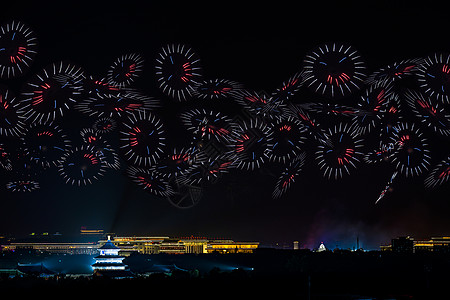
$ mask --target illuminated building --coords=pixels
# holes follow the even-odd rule
[[[380,248],[381,251],[388,251],[386,252],[392,251],[392,245],[381,245]]]
[[[120,248],[120,254],[126,256],[134,252],[142,254],[188,254],[217,253],[251,253],[258,247],[259,243],[257,242],[237,242],[230,240],[209,240],[204,237],[192,237],[174,238],[157,236],[155,237],[150,236],[138,237],[134,236],[132,237],[114,237],[111,242],[116,246]],[[100,240],[99,245],[105,244],[106,240]]]
[[[299,242],[298,241],[294,241],[293,244],[293,248],[294,250],[298,250],[299,248]]]
[[[185,250],[185,246],[183,243],[176,239],[168,239],[170,240],[165,240],[160,244],[159,248],[160,248],[159,252],[161,253],[172,254],[182,254],[186,253]]]
[[[180,241],[184,244],[185,248],[185,253],[192,253],[196,254],[207,253],[206,248],[207,248],[208,240],[204,237],[198,237],[190,236],[192,237],[181,238]]]
[[[206,247],[206,252],[209,253],[253,253],[254,249],[258,248],[259,244],[258,242],[235,242],[231,240],[216,240],[208,243]]]
[[[23,250],[67,254],[97,254],[97,249],[101,249],[105,244],[113,244],[118,250],[122,256],[128,256],[133,253],[146,254],[195,254],[218,253],[252,253],[254,249],[258,248],[259,242],[236,242],[232,240],[209,240],[205,237],[194,237],[194,236],[178,238],[172,238],[165,236],[125,236],[123,237],[114,237],[110,239],[101,239],[97,242],[85,242],[79,243],[61,242],[57,243],[51,242],[38,242],[34,241],[28,242],[11,242],[5,245],[1,245],[1,250],[8,251]],[[96,230],[85,234],[93,236],[101,232]]]
[[[426,251],[430,251],[438,253],[450,253],[450,237],[433,237],[429,240],[425,240],[423,241],[421,240],[415,241],[414,246],[414,251],[417,252]]]
[[[3,251],[29,251],[46,252],[58,254],[86,254],[91,255],[96,253],[98,248],[97,244],[92,242],[86,243],[57,243],[35,242],[16,242],[5,245],[2,245],[1,247]]]
[[[98,248],[99,255],[94,258],[96,262],[92,266],[94,272],[97,270],[107,270],[109,271],[126,270],[127,266],[123,262],[124,257],[119,255],[120,248],[116,246],[112,243],[108,236],[108,241],[102,246]]]
[[[433,237],[428,240],[415,240],[411,237],[400,237],[392,240],[391,245],[384,245],[380,246],[380,251],[391,251],[397,253],[419,253],[423,252],[446,253],[450,253],[450,237]]]
[[[80,232],[81,235],[95,235],[102,236],[104,234],[104,230],[100,229],[86,229],[88,228],[84,227],[85,226],[81,227]]]
[[[126,237],[114,237],[111,242],[116,246],[120,248],[121,255],[127,256],[132,253],[149,254],[160,254],[160,244],[165,240],[169,239],[169,237],[151,236],[143,236],[139,237],[133,236]],[[107,241],[105,240],[100,240],[98,245],[104,245]]]
[[[318,252],[322,252],[327,250],[323,242],[322,242],[319,247],[317,251]]]

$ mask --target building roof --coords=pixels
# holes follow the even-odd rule
[[[109,267],[113,267],[115,266],[120,267],[124,266],[126,267],[127,265],[121,262],[113,263],[109,263],[97,262],[91,265],[93,267],[98,267],[102,266]]]
[[[51,275],[56,273],[46,268],[42,263],[38,264],[22,264],[18,263],[17,269],[22,272],[24,273],[31,274],[36,274]]]
[[[125,258],[124,256],[116,255],[99,255],[93,258],[96,259],[110,259],[119,258],[123,259]]]
[[[120,249],[120,248],[116,246],[109,240],[104,244],[104,245],[98,248],[99,249]]]

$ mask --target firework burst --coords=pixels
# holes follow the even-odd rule
[[[15,20],[4,24],[0,27],[0,78],[4,79],[16,77],[24,73],[31,65],[37,52],[37,39],[33,31],[30,27],[19,21]]]
[[[200,66],[200,60],[192,49],[184,45],[178,44],[173,44],[163,47],[156,60],[156,74],[158,79],[159,87],[164,93],[172,98],[180,101],[190,98],[194,90],[194,86],[198,84],[202,78],[202,70]]]
[[[343,97],[360,89],[366,77],[365,70],[365,65],[358,51],[347,45],[333,43],[332,45],[326,44],[319,47],[306,56],[304,60],[304,84],[310,88],[315,92],[332,98]]]
[[[316,159],[320,168],[323,172],[323,176],[329,179],[334,178],[335,179],[342,178],[345,173],[349,175],[350,173],[350,169],[356,169],[359,162],[363,155],[359,150],[363,145],[363,140],[358,137],[353,127],[340,123],[339,126],[335,126],[333,130],[329,129],[326,135],[327,135],[329,141],[326,145],[320,144],[316,153]]]

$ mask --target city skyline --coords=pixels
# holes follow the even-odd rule
[[[146,243],[150,242],[155,243],[178,241],[180,243],[200,242],[201,244],[210,243],[226,243],[228,242],[242,244],[257,244],[259,248],[292,249],[299,249],[317,251],[324,247],[328,250],[349,250],[354,251],[358,250],[371,251],[389,251],[398,252],[393,244],[396,240],[402,246],[406,240],[411,242],[411,249],[419,249],[418,252],[425,251],[431,251],[436,245],[447,251],[445,247],[450,247],[450,239],[449,235],[437,236],[414,236],[408,235],[396,236],[392,236],[388,239],[375,246],[367,244],[357,236],[355,240],[348,240],[340,243],[332,240],[323,240],[314,245],[308,245],[304,241],[294,240],[287,241],[279,240],[266,241],[262,243],[253,239],[236,240],[232,237],[217,237],[194,235],[193,234],[185,236],[178,235],[170,236],[162,234],[148,234],[138,235],[130,233],[124,234],[118,234],[111,232],[106,232],[101,229],[88,229],[83,226],[79,232],[70,234],[58,232],[51,233],[45,232],[38,233],[34,232],[24,235],[15,236],[10,234],[2,234],[0,237],[0,245],[4,246],[4,250],[8,251],[14,249],[14,247],[37,247],[36,249],[40,251],[44,250],[48,247],[55,247],[56,250],[65,248],[72,254],[86,254],[97,249],[97,245],[101,245],[107,241],[111,240],[114,244],[120,247],[125,246],[122,250],[126,252],[129,247],[135,243]],[[80,248],[87,247],[87,250],[75,251],[70,249]],[[139,253],[145,253],[143,249],[139,249]],[[54,252],[54,250],[48,250],[47,251]]]
[[[440,8],[421,4],[391,3],[354,4],[349,2],[322,7],[313,3],[304,4],[302,11],[291,11],[288,7],[243,9],[229,6],[217,11],[186,5],[177,8],[150,4],[143,6],[134,3],[121,7],[94,5],[89,9],[75,6],[64,10],[48,4],[12,5],[0,11],[2,25],[17,19],[32,28],[38,42],[31,66],[19,76],[0,79],[0,84],[11,90],[27,106],[28,133],[37,130],[28,121],[54,117],[28,107],[40,105],[44,97],[29,98],[29,85],[44,68],[75,66],[69,75],[56,76],[56,83],[72,78],[61,86],[74,86],[74,106],[66,110],[64,104],[54,115],[55,123],[71,143],[64,155],[65,161],[88,148],[84,143],[94,141],[89,131],[102,125],[102,112],[96,111],[89,105],[112,98],[116,89],[128,84],[137,91],[129,109],[141,104],[146,108],[132,117],[112,114],[114,122],[102,128],[104,138],[111,145],[100,150],[110,158],[109,165],[98,169],[98,178],[90,178],[83,168],[77,171],[78,179],[69,178],[70,167],[30,155],[40,163],[23,172],[22,141],[11,137],[12,129],[0,131],[0,151],[14,157],[12,165],[0,161],[0,197],[1,205],[0,232],[21,235],[36,232],[76,233],[80,227],[101,228],[107,232],[145,234],[152,232],[169,236],[221,236],[239,240],[253,239],[263,243],[296,241],[308,248],[316,248],[322,243],[349,249],[358,239],[363,247],[373,248],[397,236],[445,236],[450,230],[447,174],[445,169],[435,181],[426,180],[434,168],[449,155],[447,129],[429,125],[417,116],[412,89],[421,91],[423,68],[435,53],[449,53],[450,43],[444,39],[445,17]],[[377,120],[358,130],[342,124],[365,119],[360,99],[369,84],[363,84],[347,70],[339,76],[326,78],[325,83],[335,87],[337,92],[314,85],[314,72],[307,72],[317,59],[316,54],[328,47],[355,50],[357,54],[339,58],[339,62],[365,63],[365,76],[376,81],[375,71],[403,62],[422,62],[419,67],[407,66],[404,70],[413,72],[386,89],[399,95],[402,114],[396,128],[426,137],[426,145],[411,148],[424,163],[413,167],[404,145],[409,141],[408,134],[391,137],[382,147]],[[289,112],[306,111],[311,120],[303,114],[296,117],[303,127],[292,121],[277,130],[296,130],[303,137],[289,143],[295,147],[286,153],[274,151],[276,143],[268,139],[271,149],[263,153],[263,159],[243,158],[246,135],[233,139],[234,163],[213,156],[230,152],[220,134],[238,129],[233,125],[214,132],[216,126],[235,123],[256,135],[280,124],[266,116],[264,122],[249,121],[260,108],[243,100],[263,102],[288,87],[300,77],[303,85],[283,96],[298,109]],[[157,169],[171,185],[159,190],[157,178],[149,184],[146,172],[139,173],[136,169],[153,167],[163,153],[181,157],[182,151],[193,145],[208,148],[201,170],[206,172],[199,178],[193,170],[187,180],[170,163]],[[199,89],[190,101],[184,93],[173,93],[190,76],[207,81],[206,86],[225,84],[224,92],[234,88],[245,96],[238,98],[235,94],[223,99],[202,95]],[[169,85],[171,68],[164,65],[176,56],[166,55],[177,51],[187,57],[194,51],[193,60],[180,65],[188,76],[177,85]],[[100,81],[107,77],[112,87],[109,96],[101,95],[94,101],[95,88],[87,84],[78,87],[78,67],[84,71],[83,76]],[[137,146],[138,118],[148,119],[147,134],[158,137],[131,155],[129,151]],[[137,60],[132,73],[121,82],[115,82],[117,61],[124,58]],[[195,113],[203,120],[215,115],[214,123],[200,140],[192,131]],[[343,141],[350,144],[331,168],[326,164],[331,144]],[[24,179],[38,183],[37,190],[18,192]],[[179,209],[186,194],[195,202]],[[374,162],[369,155],[374,151],[386,159]],[[424,108],[434,94],[416,102]],[[323,67],[335,58],[335,54],[319,63]],[[175,181],[174,177],[191,181],[189,186]],[[340,92],[335,82],[349,85]],[[28,141],[26,134],[22,137],[31,149],[34,140]],[[96,157],[84,152],[92,163],[96,162]],[[161,123],[164,128],[164,140],[159,136]],[[437,107],[449,111],[448,102]],[[336,134],[347,130],[348,137]],[[82,89],[82,99],[75,99]],[[282,173],[289,166],[292,173]],[[440,121],[446,125],[448,115]],[[172,166],[172,173],[163,173]]]

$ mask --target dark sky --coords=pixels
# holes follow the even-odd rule
[[[39,40],[38,54],[29,72],[22,77],[1,82],[18,93],[23,83],[33,74],[53,61],[68,60],[83,67],[88,74],[103,76],[114,59],[122,54],[138,52],[146,58],[143,76],[136,81],[135,87],[160,100],[163,105],[156,112],[171,129],[169,139],[173,145],[183,145],[184,134],[177,115],[188,107],[202,107],[198,102],[181,104],[163,95],[157,87],[154,71],[154,60],[161,47],[169,43],[189,44],[200,56],[205,78],[223,78],[243,83],[246,88],[270,92],[300,69],[306,53],[320,44],[333,41],[349,43],[359,50],[366,62],[369,73],[385,65],[402,59],[424,57],[436,51],[449,51],[450,43],[446,37],[448,28],[445,12],[438,7],[430,7],[423,3],[404,1],[379,1],[366,5],[345,1],[336,1],[332,4],[293,4],[278,2],[265,6],[244,7],[229,3],[212,4],[206,7],[174,4],[160,5],[127,2],[107,5],[76,6],[32,4],[1,9],[1,21],[15,19],[23,21],[33,28]],[[322,240],[329,246],[352,247],[358,235],[362,246],[374,248],[398,235],[411,235],[419,238],[450,234],[448,184],[434,190],[423,189],[423,176],[416,179],[397,178],[393,191],[375,207],[374,203],[394,170],[388,163],[377,166],[361,164],[353,174],[337,181],[323,179],[313,158],[315,147],[307,151],[305,168],[298,180],[284,197],[274,201],[271,196],[279,169],[266,166],[259,170],[248,172],[234,170],[204,190],[204,197],[198,205],[188,210],[176,209],[164,199],[149,195],[125,177],[122,171],[110,171],[99,181],[87,187],[73,187],[65,184],[53,169],[41,176],[41,189],[27,194],[12,193],[5,190],[8,174],[2,173],[1,180],[0,232],[18,234],[47,231],[73,234],[83,225],[125,235],[138,234],[179,236],[196,235],[268,242],[291,242],[295,240],[308,247],[317,247]],[[77,133],[79,129],[90,126],[92,119],[68,115],[60,124],[69,131]],[[448,154],[448,139],[434,138],[431,143],[435,150],[434,165]],[[314,101],[314,95],[305,91],[301,96],[308,102]]]

